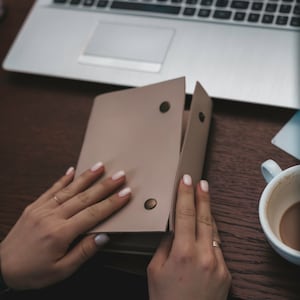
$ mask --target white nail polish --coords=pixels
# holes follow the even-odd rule
[[[98,162],[89,169],[94,172],[95,171],[96,171],[102,167],[103,165],[103,163],[102,162]]]
[[[106,244],[109,240],[109,239],[108,235],[104,233],[99,233],[101,234],[97,234],[94,239],[95,242],[97,246],[102,246]]]
[[[69,167],[65,174],[65,175],[69,175],[73,173],[75,169],[73,168],[75,167]]]
[[[201,180],[200,182],[200,186],[202,191],[207,192],[209,191],[209,186],[207,181],[205,180]]]
[[[183,176],[183,181],[185,185],[190,186],[192,185],[192,179],[190,175],[186,174]]]
[[[113,175],[112,174],[112,178],[111,176],[112,180],[116,180],[120,179],[120,178],[125,176],[125,172],[122,170],[121,170],[117,172]]]
[[[131,193],[131,189],[128,187],[127,187],[123,189],[118,193],[119,198],[120,197],[124,197],[130,194]]]

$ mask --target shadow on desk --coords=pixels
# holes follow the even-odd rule
[[[129,274],[114,270],[104,267],[105,263],[101,254],[101,252],[85,264],[76,272],[72,276],[65,280],[50,287],[34,291],[24,291],[20,292],[12,291],[0,296],[0,300],[13,299],[47,300],[84,299],[106,300],[133,299],[145,300],[148,299],[147,281],[146,277],[132,274]]]

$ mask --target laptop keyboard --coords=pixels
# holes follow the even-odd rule
[[[157,16],[169,18],[179,18],[183,20],[237,24],[249,26],[276,28],[292,30],[300,30],[300,0],[206,0],[114,0],[53,0],[53,5],[66,8],[106,12],[116,12],[125,14],[144,15]]]

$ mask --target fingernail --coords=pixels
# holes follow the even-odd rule
[[[202,191],[207,192],[209,191],[209,185],[207,181],[205,180],[201,180],[200,182],[200,186]]]
[[[192,185],[192,179],[190,175],[186,174],[183,176],[183,181],[185,185],[190,186]]]
[[[113,175],[112,175],[111,179],[116,181],[116,180],[120,179],[120,178],[125,176],[125,172],[122,170],[121,170],[117,172]]]
[[[94,172],[95,171],[99,169],[103,166],[103,163],[102,162],[98,162],[89,169]]]
[[[99,233],[101,234],[97,234],[94,239],[95,242],[97,246],[102,246],[108,242],[109,240],[109,239],[108,235],[104,233]]]
[[[120,197],[124,197],[130,194],[131,193],[131,189],[128,187],[127,187],[123,189],[118,193],[119,198]]]
[[[65,174],[65,175],[69,175],[73,173],[75,169],[73,168],[75,167],[69,167]]]

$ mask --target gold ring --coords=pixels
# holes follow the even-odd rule
[[[60,205],[61,204],[59,198],[58,199],[57,195],[54,195],[53,199],[55,200],[58,205]]]
[[[217,241],[218,240],[213,240],[212,242],[212,246],[216,248],[220,248],[221,242]]]

